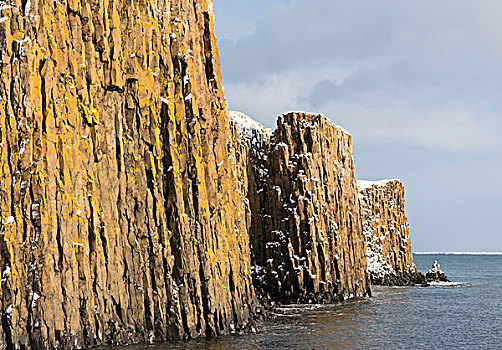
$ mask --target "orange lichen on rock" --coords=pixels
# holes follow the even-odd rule
[[[211,1],[172,1],[168,0],[124,1],[111,0],[31,1],[16,0],[8,5],[1,0],[0,47],[0,212],[1,216],[0,265],[3,275],[0,291],[0,310],[3,316],[0,332],[0,347],[25,347],[64,348],[217,335],[247,327],[256,306],[251,277],[251,266],[246,225],[241,219],[245,198],[238,193],[234,171],[236,156],[227,144],[231,138],[221,77]]]

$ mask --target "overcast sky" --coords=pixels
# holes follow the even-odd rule
[[[425,0],[419,1],[375,0],[215,0],[216,28],[219,41],[225,89],[230,109],[244,112],[267,126],[274,127],[277,114],[292,110],[304,110],[322,113],[351,132],[354,138],[356,170],[359,179],[401,178],[407,187],[407,213],[410,221],[414,251],[502,251],[502,230],[499,222],[502,217],[502,2],[498,0]]]

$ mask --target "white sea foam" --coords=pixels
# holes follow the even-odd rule
[[[465,283],[463,282],[429,282],[429,285],[433,287],[455,287],[465,285]]]

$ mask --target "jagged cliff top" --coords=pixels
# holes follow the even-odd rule
[[[242,112],[234,111],[230,111],[229,116],[237,125],[246,138],[251,139],[258,132],[270,136],[275,131],[270,128],[268,128],[261,124]],[[291,111],[280,115],[279,114],[278,120],[284,121],[284,117],[295,115],[299,116],[307,123],[306,126],[313,126],[317,123],[321,123],[325,122],[330,124],[347,135],[352,135],[346,129],[334,123],[327,117],[320,113],[316,113],[300,111]]]
[[[337,129],[350,136],[351,136],[350,132],[347,131],[347,130],[340,126],[336,124],[330,119],[324,115],[320,113],[309,112],[301,111],[292,111],[284,113],[283,113],[278,117],[281,118],[288,116],[295,115],[301,116],[304,120],[316,123],[317,122],[326,122],[330,124],[336,128]]]
[[[368,180],[357,180],[358,189],[361,191],[372,187],[378,187],[385,186],[390,183],[393,182],[403,182],[399,179],[386,179],[382,180],[378,180],[374,181]]]

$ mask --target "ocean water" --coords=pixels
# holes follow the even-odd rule
[[[223,337],[212,340],[197,340],[186,342],[136,346],[127,347],[127,349],[215,349],[375,349],[502,349],[502,256],[472,255],[415,255],[415,262],[420,271],[427,271],[435,260],[439,261],[443,269],[454,283],[435,285],[427,288],[413,287],[375,287],[372,298],[352,300],[338,305],[323,306],[313,305],[298,305],[283,307],[277,310],[277,319],[261,324],[261,331],[256,334]]]

